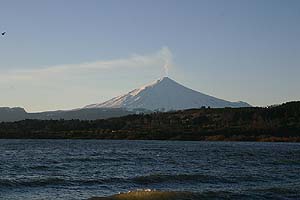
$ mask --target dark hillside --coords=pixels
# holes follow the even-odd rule
[[[243,141],[300,141],[300,102],[290,102],[278,106],[266,108],[253,107],[247,108],[224,108],[216,109],[204,108],[170,112],[135,115],[130,115],[122,117],[90,121],[70,120],[26,120],[15,122],[6,122],[0,123],[0,138],[66,138],[109,139],[144,139],[177,140],[220,140]]]

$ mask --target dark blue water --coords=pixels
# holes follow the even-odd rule
[[[167,191],[187,191],[202,194],[208,198],[253,199],[300,199],[300,144],[284,143],[251,143],[229,142],[192,142],[158,141],[131,141],[85,140],[0,140],[0,199],[8,200],[13,199],[86,199],[93,196],[107,196],[126,191],[146,188]]]

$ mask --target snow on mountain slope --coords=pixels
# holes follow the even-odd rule
[[[124,95],[119,96],[107,101],[102,103],[89,105],[83,108],[117,108],[136,109],[141,108],[151,110],[177,110],[195,108],[199,108],[203,106],[215,108],[230,107],[252,107],[248,103],[242,102],[233,102],[227,101],[210,96],[196,91],[188,88],[178,83],[167,77],[165,77],[151,84],[132,91]]]

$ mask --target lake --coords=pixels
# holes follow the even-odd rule
[[[283,199],[300,199],[300,143],[268,143],[246,142],[198,142],[176,141],[143,141],[109,140],[0,140],[0,199],[11,200],[18,200],[57,199],[62,200],[87,199],[94,196],[108,196],[123,192],[141,189],[147,189],[163,191],[183,191],[193,193],[205,199],[222,199],[226,198],[233,199]]]

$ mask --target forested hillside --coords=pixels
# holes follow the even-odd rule
[[[266,108],[227,108],[213,109],[209,108],[195,109],[162,113],[158,112],[149,114],[132,115],[116,118],[89,121],[71,120],[26,120],[15,122],[4,122],[0,123],[0,138],[75,138],[98,139],[139,139],[182,140],[200,140],[263,141],[300,141],[300,102],[291,102],[280,105]]]

